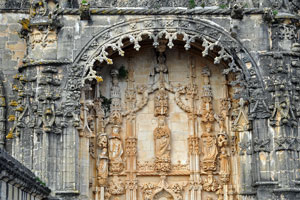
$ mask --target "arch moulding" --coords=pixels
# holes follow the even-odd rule
[[[212,21],[202,19],[192,19],[188,17],[183,17],[179,18],[173,17],[145,17],[118,23],[97,33],[87,44],[83,50],[77,55],[71,68],[69,74],[74,82],[76,78],[78,88],[83,86],[85,81],[99,78],[93,68],[95,61],[102,63],[113,64],[113,60],[109,57],[112,53],[111,49],[122,57],[126,53],[122,50],[125,46],[124,41],[126,40],[133,44],[133,48],[138,51],[141,47],[139,43],[145,39],[151,39],[155,48],[159,45],[159,39],[163,38],[168,40],[167,47],[172,48],[175,40],[180,40],[184,42],[184,48],[188,50],[197,42],[199,45],[199,41],[203,48],[202,56],[204,57],[210,54],[214,51],[214,63],[217,64],[224,60],[228,64],[228,68],[222,73],[226,74],[233,72],[237,74],[237,79],[234,84],[238,84],[243,87],[247,87],[254,82],[258,83],[257,87],[264,89],[264,84],[256,63],[248,51],[241,42],[231,36],[229,32]]]

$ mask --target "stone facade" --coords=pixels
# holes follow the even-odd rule
[[[299,0],[197,1],[172,0],[168,1],[120,1],[79,1],[55,0],[9,1],[1,0],[0,5],[0,69],[0,147],[4,147],[13,156],[38,176],[51,190],[51,198],[61,199],[130,200],[142,199],[151,200],[171,199],[175,200],[292,199],[300,199],[299,122],[300,110],[299,97],[300,59]]]

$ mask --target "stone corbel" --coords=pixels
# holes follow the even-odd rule
[[[85,0],[81,0],[83,1],[81,2],[79,10],[80,14],[80,19],[83,20],[90,20],[91,18],[90,8],[90,4]]]
[[[231,9],[231,18],[234,19],[241,19],[239,20],[243,19],[244,11],[243,7],[242,6],[238,4],[234,4]]]

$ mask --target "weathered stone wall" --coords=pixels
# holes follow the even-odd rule
[[[52,190],[52,195],[66,199],[102,199],[110,193],[123,199],[145,198],[144,183],[184,183],[183,199],[215,198],[266,199],[296,199],[299,195],[299,152],[300,148],[298,128],[300,112],[299,103],[299,23],[299,3],[295,1],[240,1],[237,7],[223,1],[200,1],[105,1],[89,1],[92,9],[82,6],[76,1],[59,1],[60,8],[56,8],[57,1],[36,1],[30,11],[28,1],[0,1],[0,66],[7,106],[6,117],[6,148],[16,158],[40,177]],[[215,185],[205,185],[211,171],[203,171],[202,143],[196,145],[191,149],[188,137],[193,131],[200,133],[193,139],[202,141],[203,131],[201,113],[191,115],[181,109],[175,99],[178,84],[187,85],[190,80],[190,55],[195,58],[197,91],[197,108],[201,107],[201,89],[206,79],[202,75],[203,66],[208,66],[212,74],[210,78],[213,96],[213,109],[216,114],[221,112],[220,103],[224,93],[224,77],[234,83],[228,85],[231,105],[226,121],[227,132],[229,139],[227,149],[230,154],[230,182],[214,190]],[[174,166],[180,159],[183,168],[187,163],[190,171],[179,175],[172,172],[160,173],[156,171],[141,172],[140,166],[152,169],[155,160],[154,129],[159,125],[157,120],[159,115],[164,116],[171,133],[171,147],[170,160]],[[154,115],[154,100],[158,88],[151,90],[150,76],[156,76],[152,69],[159,63],[157,45],[167,40],[166,61],[167,71],[162,72],[175,88],[164,88],[169,91],[168,107],[170,113]],[[117,158],[110,158],[104,143],[120,145],[120,140],[124,149],[121,165]],[[119,69],[134,70],[132,80],[112,78],[111,69]],[[218,149],[218,169],[213,171],[215,179],[219,182],[221,159],[226,167],[226,155],[220,158],[223,143]],[[133,101],[142,102],[148,94],[149,98],[139,111],[126,112],[140,106]],[[214,134],[219,137],[217,133],[221,128],[216,115],[213,124]],[[112,127],[121,129],[120,138],[112,133]],[[228,69],[231,73],[225,77],[220,69]],[[109,171],[100,172],[105,163],[109,166]],[[191,105],[190,95],[183,100],[187,105]],[[111,89],[120,87],[120,96]],[[115,192],[108,183],[118,187]],[[123,37],[123,47],[117,40]],[[19,25],[21,18],[26,18],[31,21],[24,20]],[[189,121],[196,115],[196,122]],[[128,90],[131,80],[134,86]],[[190,155],[189,151],[196,151],[195,155]],[[157,34],[163,31],[161,39]],[[127,183],[128,187],[124,188],[122,183]],[[197,128],[191,129],[193,122]],[[160,195],[167,197],[169,192]],[[131,7],[119,9],[113,7]],[[137,9],[132,7],[150,7]],[[237,100],[232,99],[234,93]],[[222,64],[217,64],[219,58]],[[105,49],[109,44],[111,48]]]
[[[0,75],[3,82],[3,88],[4,88],[3,92],[6,98],[6,105],[10,100],[15,99],[12,92],[14,81],[14,77],[18,72],[18,66],[22,65],[24,57],[26,53],[26,41],[19,37],[19,31],[21,27],[18,21],[23,18],[29,17],[25,14],[2,13],[0,17],[1,24],[0,25],[1,32],[0,33],[0,52],[1,73]],[[11,107],[7,106],[6,118],[10,115],[14,115],[14,111]],[[6,148],[10,153],[11,149],[10,141],[7,141]],[[9,130],[11,124],[7,122],[6,126],[6,130]]]

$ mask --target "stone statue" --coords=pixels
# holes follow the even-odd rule
[[[203,168],[205,171],[216,170],[216,158],[218,153],[217,146],[217,142],[215,136],[210,133],[211,129],[211,124],[207,124],[205,133],[201,136],[203,144],[202,152],[203,154]]]
[[[97,177],[99,185],[106,185],[108,176],[108,139],[106,134],[102,134],[98,137],[97,141],[97,145],[98,145],[100,149],[100,153],[98,154],[97,165],[97,170],[98,174]]]
[[[223,184],[225,184],[229,182],[230,170],[229,156],[225,147],[223,147],[221,148],[220,163],[220,179]]]
[[[121,157],[123,153],[122,140],[121,142],[120,133],[120,127],[116,125],[112,127],[112,133],[110,139],[109,156],[110,160],[113,161],[122,162],[122,158]]]
[[[159,117],[158,122],[158,127],[154,130],[155,144],[155,149],[156,157],[160,158],[161,159],[168,159],[170,156],[170,129],[166,126],[164,121],[164,117]]]
[[[220,158],[220,173],[222,177],[224,175],[227,176],[230,174],[230,167],[228,157],[230,156],[228,155],[225,147],[222,147],[221,150],[221,155],[219,156]]]
[[[112,131],[109,142],[109,151],[110,167],[110,171],[115,172],[121,172],[123,168],[123,163],[122,159],[123,151],[123,146],[122,141],[120,137],[120,127],[117,125],[113,125],[112,130]]]
[[[169,82],[168,73],[168,69],[165,63],[166,63],[165,51],[166,49],[166,42],[165,40],[161,40],[157,49],[159,53],[159,54],[157,57],[157,63],[150,75],[151,78],[152,76],[152,81],[151,85],[159,84],[160,85],[164,84]]]
[[[158,119],[158,127],[154,130],[155,150],[156,168],[157,170],[168,171],[170,167],[170,140],[171,132],[170,130],[165,123],[165,117],[163,116],[159,116]]]

